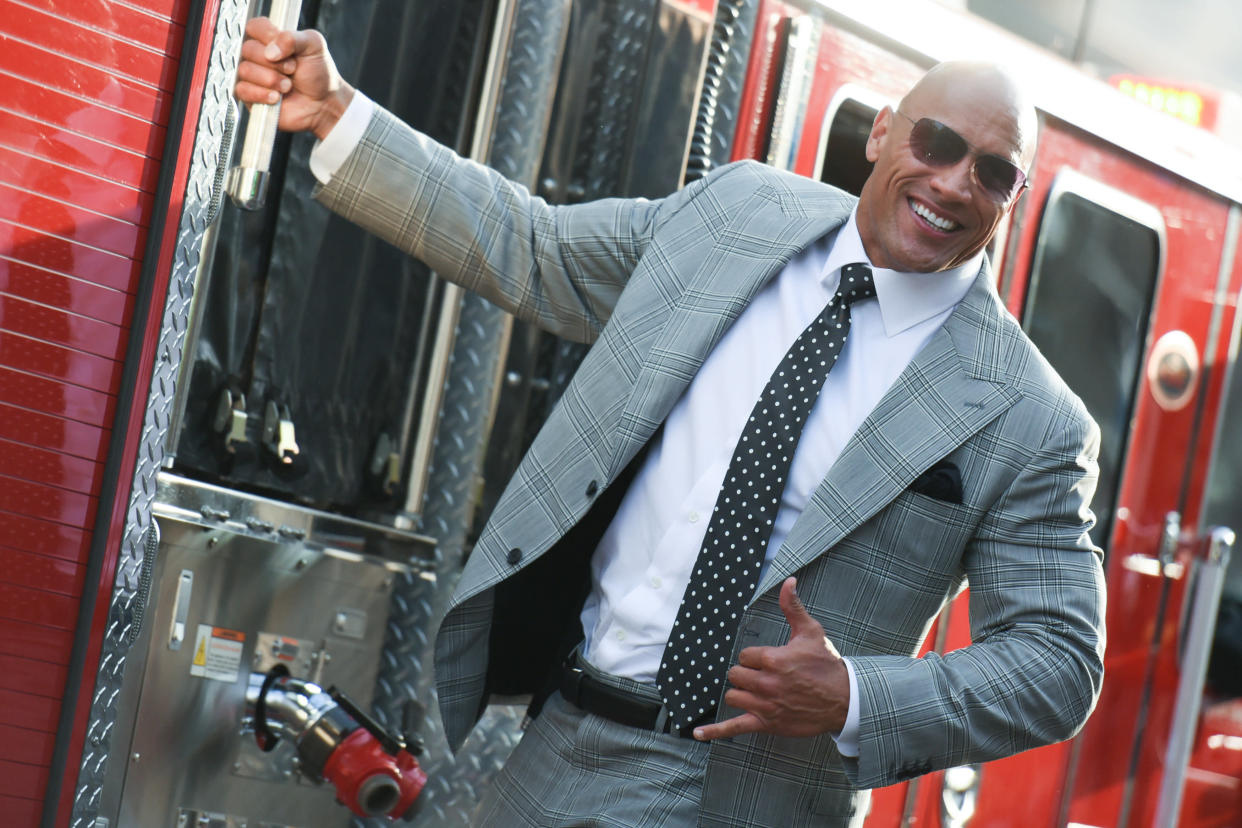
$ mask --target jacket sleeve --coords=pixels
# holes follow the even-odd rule
[[[957,651],[914,659],[897,656],[852,656],[860,695],[859,758],[844,760],[847,775],[860,789],[887,785],[940,768],[992,760],[1072,737],[1080,730],[1098,699],[1103,673],[1105,595],[1100,553],[1087,535],[1095,520],[1088,506],[1096,484],[1099,429],[1084,413],[1053,429],[984,517],[963,558],[969,583],[972,644]]]
[[[478,294],[521,319],[571,340],[592,342],[608,320],[627,279],[648,246],[657,225],[690,202],[707,178],[661,201],[609,199],[573,206],[553,206],[485,166],[462,158],[377,106],[362,140],[328,185],[316,189],[315,197],[327,207],[429,265],[438,275]]]

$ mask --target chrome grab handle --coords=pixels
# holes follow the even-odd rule
[[[1235,540],[1235,533],[1227,527],[1217,527],[1210,531],[1205,557],[1199,563],[1187,619],[1187,629],[1173,719],[1165,756],[1165,770],[1153,826],[1172,828],[1177,825],[1188,764],[1198,723],[1204,685],[1224,581]]]
[[[270,177],[270,166],[281,106],[280,100],[273,104],[251,104],[242,148],[240,162],[228,172],[227,191],[234,204],[246,210],[259,210],[264,206]],[[281,30],[295,29],[300,15],[301,0],[272,0],[268,15]]]

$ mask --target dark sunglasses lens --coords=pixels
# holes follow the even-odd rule
[[[931,166],[948,166],[958,163],[970,150],[965,140],[952,129],[933,119],[923,118],[916,122],[911,130],[910,145],[917,158]],[[1016,166],[999,156],[982,154],[975,162],[975,173],[981,185],[990,197],[1000,202],[1009,201],[1025,181],[1025,174]]]
[[[911,132],[911,147],[923,162],[933,166],[945,166],[955,164],[961,160],[969,150],[966,142],[953,130],[937,121],[924,118],[916,122]]]
[[[1019,168],[998,156],[987,155],[977,158],[975,165],[975,173],[980,184],[989,195],[999,201],[1006,201],[1013,197],[1025,181],[1025,176]]]

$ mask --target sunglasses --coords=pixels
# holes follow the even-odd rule
[[[1013,163],[996,154],[979,152],[951,128],[931,118],[914,119],[897,110],[892,110],[913,124],[909,141],[912,153],[917,160],[931,167],[948,167],[957,164],[969,153],[973,153],[975,158],[972,168],[973,177],[990,199],[999,204],[1009,203],[1022,189],[1029,187],[1025,173]]]

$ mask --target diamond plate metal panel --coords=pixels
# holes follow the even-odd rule
[[[740,100],[754,32],[759,0],[719,0],[703,86],[691,142],[686,174],[687,183],[702,177],[730,159]]]
[[[579,156],[574,171],[574,181],[582,186],[583,201],[615,193],[620,172],[625,169],[636,98],[643,88],[643,72],[651,29],[655,19],[656,5],[652,0],[618,0],[602,4],[598,10],[606,33],[601,39],[591,71],[593,87],[592,94],[587,98],[582,123],[593,130],[591,146]]]
[[[523,707],[491,706],[467,743],[455,757],[449,752],[438,711],[432,671],[434,633],[449,601],[464,562],[468,531],[478,499],[478,478],[489,431],[501,352],[510,318],[490,304],[470,294],[463,298],[432,460],[427,497],[422,512],[422,531],[438,540],[434,579],[416,576],[401,578],[395,587],[382,663],[373,704],[376,717],[387,723],[399,724],[406,701],[414,698],[426,708],[427,718],[420,732],[427,747],[420,761],[428,776],[416,824],[431,826],[467,826],[481,789],[502,765],[519,739]],[[568,16],[568,4],[534,0],[519,0],[489,152],[489,164],[510,178],[532,185],[538,170]],[[355,826],[380,826],[388,823],[377,820],[354,820]]]
[[[123,761],[129,734],[116,734],[117,702],[131,645],[130,630],[140,615],[141,587],[146,553],[145,537],[151,524],[151,510],[171,412],[203,237],[208,227],[215,180],[236,67],[236,57],[248,5],[242,0],[223,0],[218,17],[185,198],[184,210],[180,218],[168,293],[163,311],[161,333],[146,406],[138,458],[130,491],[125,527],[104,637],[70,821],[72,828],[94,827],[105,777],[112,763]]]

